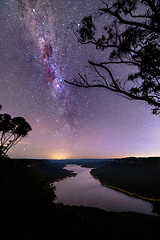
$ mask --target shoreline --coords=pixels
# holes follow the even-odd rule
[[[90,173],[94,178],[99,180],[102,185],[114,190],[118,191],[127,195],[141,199],[146,201],[152,203],[158,202],[159,204],[160,200],[159,198],[155,199],[156,198],[151,198],[139,195],[140,194],[133,193],[118,187],[107,184],[109,183],[103,182],[99,179],[99,178],[95,176],[90,172]]]
[[[110,185],[106,183],[101,184],[103,183],[100,184],[104,185],[105,185],[105,186],[117,191],[124,193],[130,196],[132,196],[140,199],[145,200],[149,202],[160,202],[160,199],[150,198],[142,196],[138,194],[129,192],[123,189]]]

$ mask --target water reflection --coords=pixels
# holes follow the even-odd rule
[[[91,168],[85,168],[78,165],[70,164],[65,167],[67,170],[76,172],[78,174],[74,177],[70,177],[62,180],[54,184],[56,188],[57,202],[61,202],[64,204],[83,206],[97,207],[109,211],[128,211],[144,213],[148,214],[152,214],[152,205],[149,203],[137,198],[132,197],[120,192],[111,189],[100,184],[99,180],[96,179],[90,174]]]

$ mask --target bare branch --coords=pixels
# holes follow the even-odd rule
[[[152,26],[150,26],[141,22],[139,22],[128,20],[125,19],[120,16],[117,11],[115,12],[112,11],[108,8],[103,8],[98,10],[101,11],[105,13],[109,13],[111,15],[115,17],[119,20],[120,23],[132,26],[140,27],[146,29],[150,31],[154,31],[154,32],[158,33],[160,32],[159,29],[156,28]]]
[[[133,15],[131,11],[130,13],[129,13],[132,18],[146,18],[153,19],[154,17],[150,15]]]

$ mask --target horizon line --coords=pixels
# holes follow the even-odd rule
[[[57,160],[61,161],[66,160],[112,160],[116,159],[131,158],[160,158],[160,156],[127,156],[123,157],[119,157],[103,158],[66,158],[62,159],[54,158],[56,159],[48,158],[35,158],[19,157],[11,157],[11,159],[28,159],[32,160],[30,159],[35,160],[54,160],[52,161]]]

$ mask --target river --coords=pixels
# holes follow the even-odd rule
[[[152,214],[152,205],[145,201],[125,194],[102,185],[101,184],[98,179],[96,179],[90,174],[91,168],[82,167],[78,165],[73,164],[69,164],[64,168],[70,171],[74,171],[77,175],[73,177],[69,177],[54,183],[56,190],[56,194],[57,198],[56,202],[61,202],[64,204],[80,206],[84,206],[95,207],[105,210],[110,211],[126,211],[143,213],[148,214]]]

